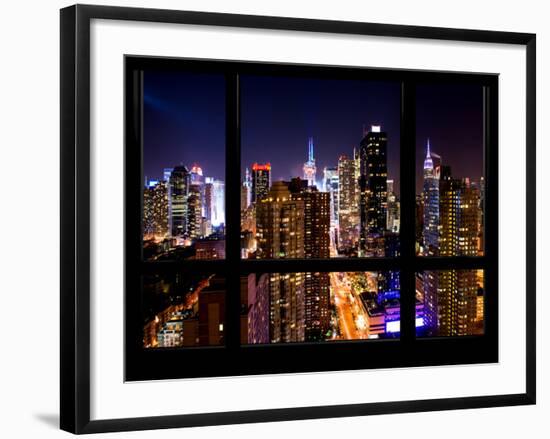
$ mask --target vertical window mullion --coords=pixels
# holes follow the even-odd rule
[[[484,279],[484,333],[490,337],[497,337],[498,329],[498,229],[498,80],[494,79],[491,84],[483,88],[484,122],[484,143],[485,197],[483,209],[484,215],[484,228],[483,233],[485,238],[484,253],[487,257],[488,262],[485,268]]]
[[[402,341],[407,344],[414,341],[415,332],[415,211],[416,183],[415,179],[416,149],[416,119],[415,115],[416,105],[415,101],[416,85],[413,80],[404,80],[402,84],[401,117],[400,174],[400,196],[401,208],[400,237],[401,243],[400,252],[401,266],[400,281],[401,293],[400,328]]]
[[[238,349],[240,342],[240,322],[241,312],[240,289],[240,132],[239,89],[239,77],[237,71],[232,69],[226,73],[226,175],[226,262],[225,266],[226,286],[226,316],[225,343],[228,349]]]

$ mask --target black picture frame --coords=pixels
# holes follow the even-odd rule
[[[535,264],[536,132],[536,38],[535,34],[456,29],[275,17],[98,6],[76,5],[61,10],[61,271],[61,380],[60,423],[63,430],[75,433],[87,433],[275,421],[334,417],[534,404],[536,400],[536,330],[535,311],[536,301]],[[90,121],[90,23],[92,19],[122,20],[316,32],[509,44],[526,46],[526,136],[527,154],[526,269],[526,392],[517,394],[341,405],[161,416],[125,419],[90,420],[90,413]],[[237,136],[238,132],[230,132],[230,136]]]

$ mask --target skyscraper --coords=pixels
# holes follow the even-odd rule
[[[254,163],[252,167],[252,202],[257,202],[267,195],[269,191],[271,184],[271,167],[270,163],[260,164]]]
[[[393,180],[387,180],[388,189],[387,192],[387,218],[386,229],[391,232],[398,233],[400,229],[400,203],[394,191]]]
[[[428,142],[427,154],[424,164],[424,255],[453,256],[476,256],[478,252],[479,214],[480,198],[479,189],[470,183],[469,178],[453,179],[450,166],[439,166],[435,172],[430,152],[430,146]],[[424,298],[424,322],[429,334],[443,336],[454,336],[474,334],[478,329],[476,323],[477,309],[478,283],[476,270],[441,270],[437,271],[426,271],[423,276]]]
[[[338,247],[339,251],[348,251],[352,249],[357,241],[358,213],[358,196],[356,173],[356,164],[355,160],[344,155],[339,157],[338,166],[338,178],[339,182],[338,203]]]
[[[252,200],[252,182],[249,170],[250,169],[246,168],[245,173],[245,177],[242,183],[241,188],[241,210],[245,210],[250,204]]]
[[[314,150],[313,139],[311,136],[308,140],[308,157],[307,161],[303,164],[303,178],[307,181],[309,186],[316,186],[316,167],[314,155]]]
[[[187,201],[189,193],[189,187],[190,177],[188,169],[184,166],[176,166],[170,175],[169,181],[170,193],[169,207],[170,225],[170,233],[172,237],[183,237],[187,232],[187,226],[188,210]]]
[[[212,182],[212,207],[211,222],[213,226],[217,227],[225,223],[225,185],[223,180],[213,179]]]
[[[370,131],[365,135],[360,144],[360,174],[359,178],[360,200],[360,255],[377,255],[383,251],[380,244],[380,237],[386,229],[387,197],[387,134],[381,131],[380,126],[372,126]]]
[[[301,179],[293,179],[290,185],[292,200],[302,200],[304,204],[304,258],[328,258],[330,254],[330,194],[326,192],[321,192],[315,187],[300,185]],[[330,324],[330,311],[329,307],[330,301],[330,281],[328,272],[309,272],[304,274],[305,278],[304,290],[305,336],[305,341],[317,341],[324,340],[324,334],[328,331]]]
[[[287,182],[275,182],[271,188],[268,195],[260,200],[256,207],[256,227],[257,257],[265,259],[292,258],[304,258],[304,201],[292,199]],[[295,342],[304,340],[305,333],[304,310],[304,278],[302,273],[270,273],[269,278],[270,328],[270,340],[275,343],[280,342]]]
[[[187,234],[190,239],[196,239],[201,236],[202,228],[202,206],[200,194],[201,193],[197,190],[191,192],[188,198],[187,203],[187,211],[188,215],[187,222]],[[197,186],[193,185],[190,187],[194,188]]]
[[[330,203],[331,221],[331,225],[336,225],[338,221],[339,190],[339,186],[338,167],[325,167],[324,170],[323,191],[330,193]]]
[[[424,161],[423,172],[424,177],[423,188],[423,255],[428,256],[433,256],[438,255],[439,247],[439,223],[440,219],[439,210],[439,189],[440,169],[435,167],[431,155],[429,138],[426,149],[426,157]]]
[[[152,238],[161,240],[167,236],[169,230],[168,217],[168,194],[167,183],[163,181],[154,181],[144,188],[143,197],[143,233],[145,239]]]
[[[213,210],[214,196],[213,179],[207,176],[205,180],[204,191],[204,214],[206,221],[211,222],[212,220],[212,212]]]
[[[304,201],[292,199],[287,183],[279,181],[274,183],[267,197],[263,198],[256,206],[256,237],[258,249],[257,257],[263,259],[292,258],[304,258]]]

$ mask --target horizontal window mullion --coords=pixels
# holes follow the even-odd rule
[[[486,256],[472,257],[425,257],[422,256],[414,258],[413,263],[414,271],[433,270],[469,269],[486,269],[490,266],[491,262]]]
[[[220,259],[213,259],[211,260],[192,260],[172,261],[174,260],[166,261],[143,261],[141,264],[141,271],[143,274],[162,273],[168,273],[182,271],[190,272],[190,271],[218,273],[227,271],[230,264],[228,260]]]
[[[398,270],[403,265],[399,258],[362,258],[352,259],[343,258],[339,259],[297,259],[241,260],[241,271],[250,273],[257,272],[316,272],[320,271],[327,272],[373,271],[386,270]]]

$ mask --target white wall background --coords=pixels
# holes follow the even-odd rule
[[[59,8],[71,4],[63,1],[28,1],[3,3],[0,18],[0,112],[0,171],[2,203],[0,209],[0,326],[2,355],[0,361],[0,431],[4,437],[58,437],[66,434],[58,430],[58,325],[59,247],[58,243],[59,127],[58,107],[59,101]],[[549,14],[543,1],[525,0],[521,2],[460,0],[451,3],[431,0],[341,1],[273,0],[260,2],[251,0],[221,0],[93,1],[89,3],[303,17],[528,32],[536,32],[538,37],[538,246],[538,273],[543,273],[548,257],[541,252],[544,245],[550,246],[550,235],[541,227],[549,213],[544,200],[550,189],[550,178],[545,171],[550,159],[541,146],[548,142],[549,131],[544,122],[549,117],[550,89],[545,79],[550,77],[550,41]],[[344,433],[361,437],[456,438],[542,436],[541,432],[549,430],[550,380],[545,379],[543,370],[549,359],[549,324],[543,320],[543,309],[549,304],[543,295],[549,281],[538,276],[538,302],[539,402],[537,406],[293,422],[150,432],[125,433],[133,437],[179,437],[183,434],[190,438],[238,437],[297,437],[307,435],[333,439]]]

